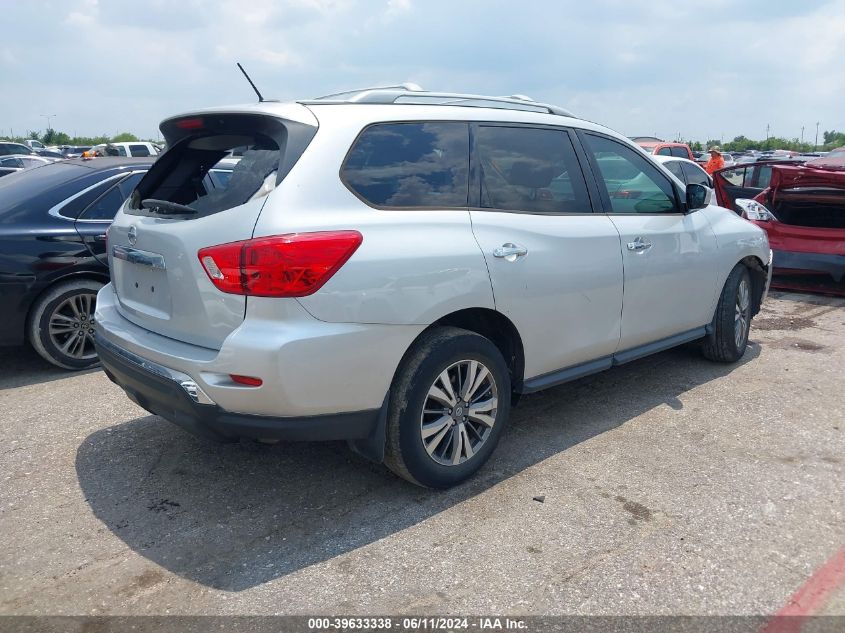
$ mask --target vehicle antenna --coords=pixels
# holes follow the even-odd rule
[[[263,97],[247,73],[239,62],[236,63],[238,67],[257,95],[260,103],[264,101]]]

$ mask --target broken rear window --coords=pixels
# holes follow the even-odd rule
[[[280,119],[265,115],[215,114],[166,121],[162,126],[169,148],[156,162],[134,193],[125,212],[140,215],[179,215],[193,217],[203,217],[241,206],[249,201],[266,196],[280,181],[307,144],[314,132],[307,133],[304,142],[289,143],[288,126]],[[241,155],[226,178],[214,178],[212,171],[221,159],[231,155],[236,148]],[[295,136],[303,136],[295,129]]]

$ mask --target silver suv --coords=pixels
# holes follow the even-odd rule
[[[195,112],[166,119],[160,127],[168,146],[118,214],[107,235],[112,281],[98,295],[96,344],[106,372],[139,405],[199,435],[215,439],[348,440],[352,448],[418,485],[447,488],[471,476],[493,452],[518,397],[697,339],[708,359],[734,363],[746,350],[750,322],[768,290],[771,256],[765,233],[728,210],[710,204],[708,188],[684,184],[624,137],[559,108],[518,97],[505,98],[425,92],[411,86],[363,90],[295,103],[269,102]],[[233,147],[248,146],[229,178],[210,188],[204,177]]]

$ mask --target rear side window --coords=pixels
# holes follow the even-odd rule
[[[80,214],[79,219],[85,220],[108,221],[112,221],[121,204],[126,200],[142,178],[144,174],[138,173],[136,174],[131,174],[112,187],[91,204]]]
[[[185,215],[191,218],[202,217],[238,207],[270,193],[296,161],[312,137],[315,128],[263,115],[224,114],[166,121],[162,127],[170,147],[155,163],[135,190],[125,211],[131,214]],[[209,172],[230,150],[243,146],[248,147],[233,168],[228,179],[211,183]],[[292,136],[287,133],[289,125],[294,131]]]
[[[476,153],[478,157],[481,185],[481,207],[486,208],[523,211],[531,213],[591,213],[586,186],[569,134],[563,130],[517,127],[479,126],[476,138]]]
[[[133,157],[143,157],[150,156],[150,151],[146,145],[138,144],[129,145],[129,149]]]
[[[685,147],[674,147],[674,146],[670,148],[671,152],[671,155],[676,157],[689,159],[689,153]]]
[[[763,189],[768,188],[771,180],[772,169],[771,165],[761,165],[756,167],[756,172],[753,184],[747,185],[745,186],[751,186]]]
[[[628,214],[635,213],[651,214],[660,213],[679,213],[680,209],[672,182],[644,157],[638,152],[617,141],[601,136],[586,134],[588,148],[592,153],[598,166],[601,177],[598,183],[604,185],[612,212]]]
[[[372,125],[361,133],[350,150],[341,170],[341,179],[350,190],[372,206],[398,208],[451,208],[468,206],[469,142],[469,127],[467,123],[455,122],[433,122],[429,123],[389,123]]]
[[[668,161],[663,164],[669,171],[683,182],[686,182],[686,180],[679,161]]]
[[[688,163],[680,163],[686,177],[687,184],[698,184],[710,187],[711,185],[709,177],[705,171],[698,166]]]
[[[672,148],[668,147],[662,147],[655,153],[658,155],[667,156],[671,156],[672,154]]]

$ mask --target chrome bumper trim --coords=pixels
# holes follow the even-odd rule
[[[95,340],[96,344],[107,349],[114,354],[137,366],[143,370],[152,373],[176,383],[186,392],[193,401],[199,404],[216,405],[214,401],[200,388],[190,375],[177,371],[141,357],[107,340],[101,334],[95,333]]]

